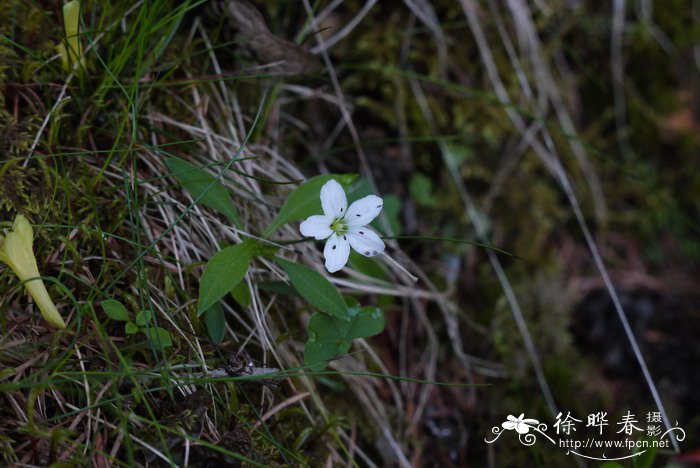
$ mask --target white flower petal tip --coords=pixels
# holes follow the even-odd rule
[[[332,218],[341,218],[346,214],[347,208],[347,200],[346,195],[341,185],[335,180],[331,179],[323,185],[320,192],[320,196],[322,208],[325,215]]]
[[[380,213],[383,206],[383,200],[379,197],[375,195],[369,195],[352,203],[348,209],[346,217],[349,226],[365,226],[374,220],[378,215]]]
[[[330,227],[332,220],[330,217],[323,215],[312,215],[300,224],[300,231],[303,236],[308,237],[313,237],[317,240],[322,240],[328,238],[333,232]]]
[[[357,228],[351,228],[347,235],[350,244],[354,250],[367,257],[372,257],[383,253],[385,249],[385,244],[375,231],[364,226]]]
[[[349,259],[350,249],[350,244],[348,241],[347,236],[334,234],[327,241],[324,249],[325,267],[331,273],[335,273],[344,267]]]

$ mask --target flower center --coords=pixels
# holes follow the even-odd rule
[[[335,218],[330,225],[330,229],[337,234],[342,235],[346,234],[348,230],[348,226],[347,221],[343,218]]]

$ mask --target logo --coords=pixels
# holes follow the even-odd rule
[[[575,418],[570,412],[558,414],[551,428],[536,419],[525,418],[524,412],[518,416],[508,415],[505,421],[499,426],[494,426],[491,431],[496,436],[491,439],[485,437],[484,441],[490,444],[495,442],[505,433],[515,433],[523,446],[532,446],[540,439],[566,450],[566,454],[593,460],[606,461],[622,460],[636,457],[641,455],[651,448],[672,448],[672,438],[679,442],[685,440],[685,431],[677,425],[663,432],[661,412],[648,412],[643,422],[639,422],[636,416],[629,411],[618,421],[611,425],[608,419],[608,413],[602,411],[587,415],[585,426],[583,420]],[[609,457],[605,452],[613,451],[618,452],[622,450],[632,452],[628,455]],[[611,438],[605,437],[603,432],[614,432],[618,436]]]

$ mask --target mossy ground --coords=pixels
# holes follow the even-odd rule
[[[329,375],[310,377],[299,371],[275,387],[206,376],[244,350],[256,364],[295,370],[300,367],[308,309],[298,300],[270,291],[280,269],[260,261],[248,277],[254,307],[227,300],[228,329],[222,344],[213,343],[195,309],[202,266],[221,245],[242,239],[223,217],[193,203],[162,163],[173,154],[208,169],[221,167],[243,146],[240,159],[222,181],[235,197],[244,232],[257,236],[268,225],[295,181],[322,172],[359,173],[385,197],[386,220],[394,235],[446,237],[479,242],[475,227],[481,220],[488,242],[518,256],[498,255],[536,346],[546,381],[560,409],[577,414],[655,411],[584,242],[579,221],[552,170],[508,114],[514,111],[560,160],[624,302],[672,417],[689,431],[684,447],[699,443],[690,363],[700,354],[687,325],[697,326],[698,238],[699,163],[698,66],[693,54],[700,32],[686,2],[675,1],[647,17],[629,7],[622,39],[624,118],[620,121],[610,42],[614,18],[588,1],[575,8],[551,1],[551,11],[531,7],[539,42],[536,53],[553,78],[548,83],[520,40],[512,12],[501,5],[479,11],[492,61],[512,102],[497,97],[461,2],[433,1],[420,19],[401,1],[381,1],[332,49],[320,72],[315,61],[288,45],[289,56],[307,60],[308,73],[290,75],[266,68],[265,51],[251,44],[218,2],[82,2],[84,65],[70,79],[55,50],[64,37],[60,2],[2,0],[0,10],[0,218],[7,228],[16,212],[24,212],[36,226],[35,252],[51,293],[70,325],[62,334],[49,331],[10,271],[0,269],[0,450],[7,465],[262,464],[319,465],[323,463],[480,465],[495,460],[498,466],[569,463],[565,453],[540,444],[527,450],[511,439],[489,447],[481,441],[510,413],[552,420],[504,291],[483,248],[451,242],[405,239],[391,245],[391,254],[421,279],[416,287],[383,264],[353,257],[352,269],[368,276],[347,275],[344,292],[383,307],[388,329],[336,363]],[[314,25],[301,2],[257,3],[271,33],[310,48],[334,36],[360,12],[364,2],[349,0]],[[160,349],[107,317],[99,303],[118,299],[133,315],[144,310],[173,336],[174,346]],[[566,128],[551,102],[543,109],[536,100],[555,86],[576,132]],[[490,384],[483,387],[455,387],[353,375],[353,371],[453,383]],[[320,252],[307,241],[287,250],[315,262]],[[299,232],[289,225],[274,240],[297,240]],[[465,189],[478,209],[464,208]],[[319,2],[314,11],[323,12],[330,2]]]

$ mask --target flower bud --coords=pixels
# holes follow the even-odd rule
[[[46,321],[51,325],[57,328],[64,329],[66,325],[52,301],[40,276],[32,246],[33,242],[33,230],[26,218],[22,215],[16,215],[12,232],[5,229],[5,236],[0,235],[0,260],[8,265],[25,285],[41,312]]]

